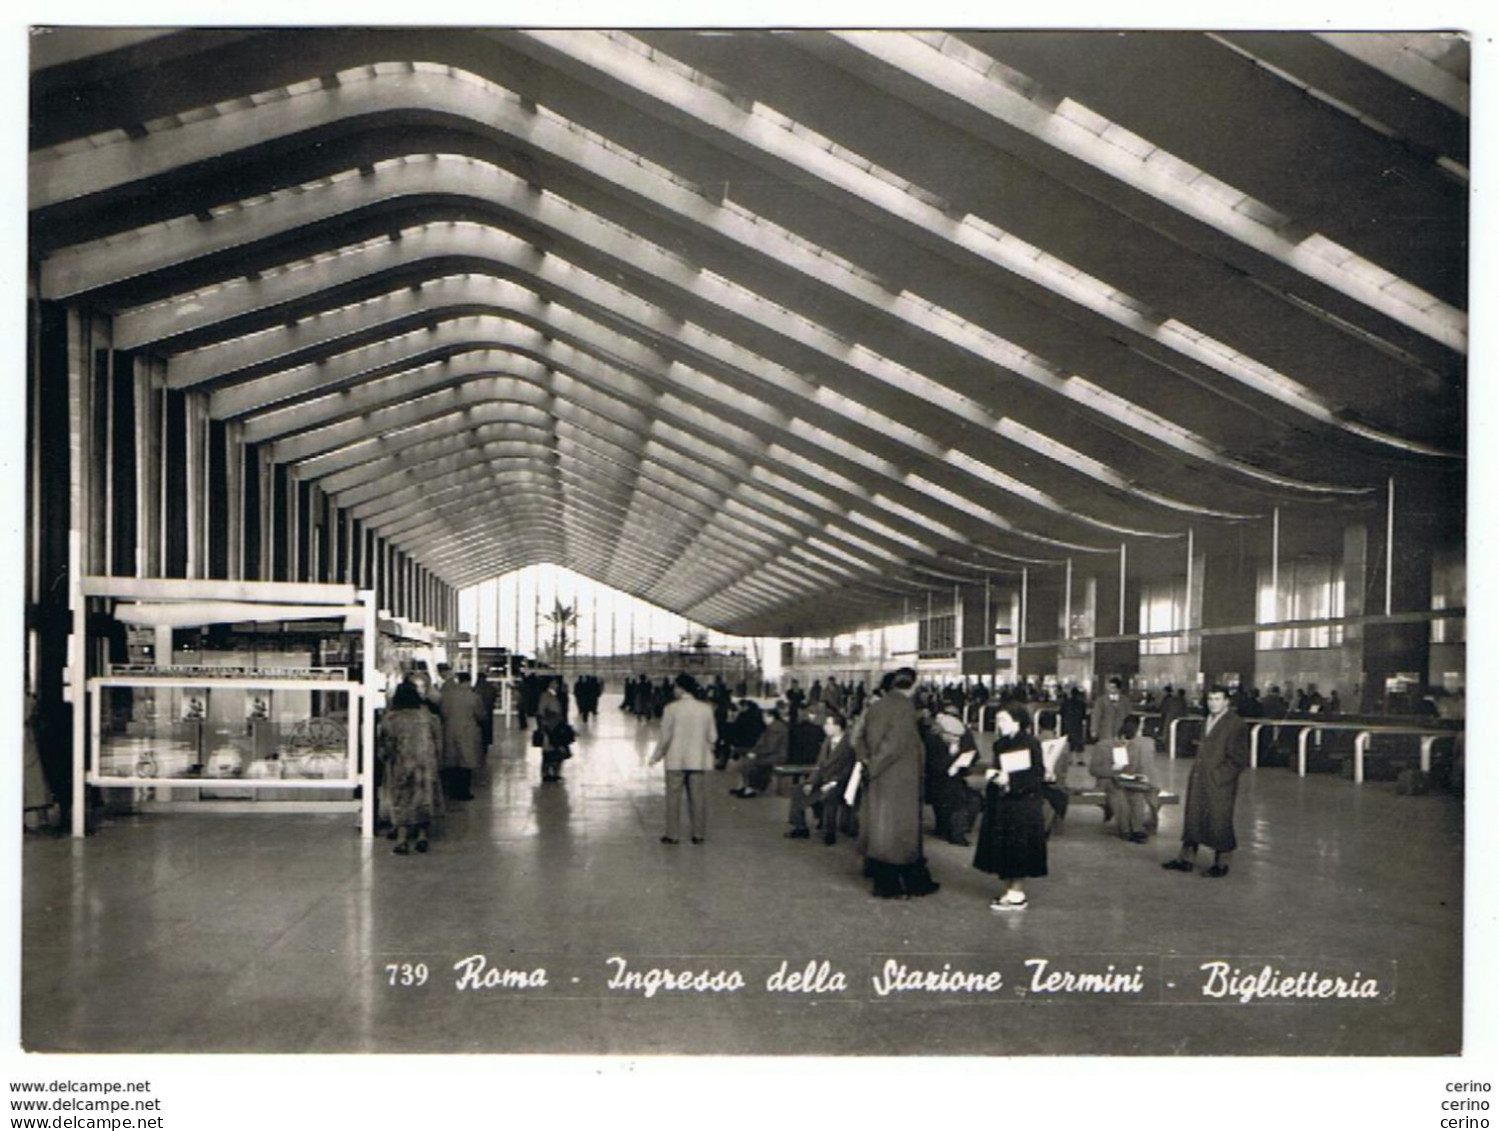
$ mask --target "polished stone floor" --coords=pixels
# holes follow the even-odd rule
[[[28,1050],[131,1051],[879,1054],[1443,1054],[1462,1044],[1463,807],[1453,796],[1398,797],[1392,786],[1264,768],[1245,776],[1237,809],[1241,849],[1223,881],[1165,872],[1182,810],[1166,808],[1157,842],[1131,846],[1109,834],[1097,809],[1076,810],[1050,846],[1051,876],[1032,882],[1030,909],[1006,916],[988,909],[996,881],[970,868],[971,850],[928,841],[938,895],[908,902],[871,899],[852,844],[785,840],[785,798],[732,799],[730,775],[712,774],[707,844],[660,845],[663,780],[646,762],[656,732],[609,705],[582,737],[563,784],[541,785],[537,757],[516,730],[502,731],[473,801],[456,807],[427,856],[394,857],[389,841],[362,842],[348,815],[151,814],[110,819],[87,841],[27,835],[23,863],[23,1043]],[[1285,979],[1314,972],[1376,995],[1366,999],[1210,996],[1215,969],[1258,976],[1266,966]],[[899,964],[909,972],[965,972],[991,981],[969,990],[892,989]],[[826,962],[823,981],[809,990],[766,987],[783,962],[788,973]],[[706,974],[707,988],[675,989],[627,978],[653,970]],[[1182,791],[1190,765],[1159,758],[1164,784]],[[1064,982],[1063,973],[1108,975],[1123,977]]]

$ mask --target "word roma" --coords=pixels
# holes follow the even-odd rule
[[[530,971],[514,970],[488,966],[487,956],[476,954],[455,963],[453,968],[459,974],[455,984],[457,990],[514,989],[544,988],[549,984],[545,968],[537,968]]]
[[[1304,971],[1289,975],[1266,964],[1258,972],[1246,973],[1222,960],[1201,964],[1200,969],[1208,974],[1200,992],[1204,997],[1237,999],[1243,1005],[1257,998],[1310,999],[1340,998],[1363,999],[1378,999],[1380,995],[1379,979],[1363,977],[1358,971],[1350,978],[1321,976],[1317,971]]]

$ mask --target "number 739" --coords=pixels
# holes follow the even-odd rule
[[[385,965],[389,986],[410,987],[424,985],[428,979],[429,973],[427,965],[423,962],[415,963],[389,963]]]

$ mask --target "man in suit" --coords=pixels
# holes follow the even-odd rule
[[[1165,869],[1187,873],[1193,872],[1199,844],[1215,850],[1214,864],[1202,873],[1206,878],[1221,878],[1229,874],[1228,857],[1237,846],[1232,819],[1239,776],[1249,765],[1248,732],[1243,720],[1231,710],[1228,689],[1215,684],[1207,695],[1207,716],[1188,783],[1183,821],[1182,846],[1178,857],[1163,864]]]
[[[699,697],[697,681],[689,673],[678,674],[673,687],[673,701],[663,709],[661,735],[650,761],[652,765],[665,759],[666,795],[666,830],[660,842],[673,845],[680,842],[680,811],[684,793],[688,804],[692,842],[699,845],[705,841],[707,794],[704,774],[713,768],[717,730],[712,706]]]

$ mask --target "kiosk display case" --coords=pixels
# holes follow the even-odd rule
[[[235,779],[276,783],[291,788],[302,784],[358,786],[357,726],[349,726],[348,704],[359,700],[361,685],[345,680],[280,680],[221,678],[212,680],[122,675],[90,680],[91,730],[96,758],[88,783],[101,786],[174,786]]]
[[[83,580],[84,595],[92,602],[90,624],[109,626],[124,647],[115,647],[113,661],[102,658],[103,646],[91,638],[95,673],[80,682],[85,692],[76,709],[74,836],[85,832],[84,786],[111,791],[141,807],[174,808],[189,805],[275,809],[316,807],[359,810],[364,836],[373,834],[374,711],[384,700],[384,678],[375,667],[378,623],[371,593],[343,585],[88,577]],[[90,653],[81,650],[74,665],[84,664]]]

